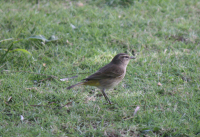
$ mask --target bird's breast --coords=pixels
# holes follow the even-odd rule
[[[121,74],[123,75],[113,78],[111,78],[103,79],[99,81],[100,83],[100,85],[98,87],[101,89],[109,89],[114,87],[120,83],[124,77],[125,75],[125,73]]]

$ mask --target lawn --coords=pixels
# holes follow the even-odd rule
[[[112,137],[121,136],[176,136],[187,137],[200,136],[200,2],[197,0],[179,0],[175,1],[171,0],[138,0],[133,1],[129,0],[82,0],[78,1],[62,0],[54,1],[46,0],[30,1],[22,0],[16,1],[12,0],[6,1],[2,0],[0,6],[0,112],[0,136],[108,136]],[[68,90],[66,88],[81,81],[83,79],[95,72],[100,68],[110,62],[114,56],[119,53],[125,53],[136,56],[136,60],[131,60],[127,68],[127,72],[125,77],[121,83],[113,89],[106,92],[113,105],[106,105],[105,99],[97,88],[86,86],[75,87],[74,89]],[[137,106],[139,109],[134,116],[134,113]]]

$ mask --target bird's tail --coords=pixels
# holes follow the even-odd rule
[[[84,83],[85,82],[81,82],[79,83],[78,83],[74,85],[67,87],[67,89],[70,89],[75,87],[76,86],[83,85]]]

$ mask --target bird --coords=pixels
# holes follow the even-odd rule
[[[114,87],[120,83],[124,77],[126,73],[126,68],[130,60],[130,59],[134,59],[136,58],[125,53],[119,53],[112,59],[110,63],[101,68],[96,72],[93,74],[82,80],[82,82],[76,84],[68,87],[66,88],[69,89],[73,88],[77,86],[84,85],[94,86],[100,89],[107,102],[111,105],[112,103],[109,99],[106,93],[105,92],[106,89],[110,89]]]

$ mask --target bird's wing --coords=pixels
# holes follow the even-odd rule
[[[99,79],[111,78],[114,78],[119,77],[123,75],[125,70],[119,66],[117,66],[114,64],[109,64],[105,66],[99,70],[95,73],[91,75],[85,79],[82,80],[86,80]]]

